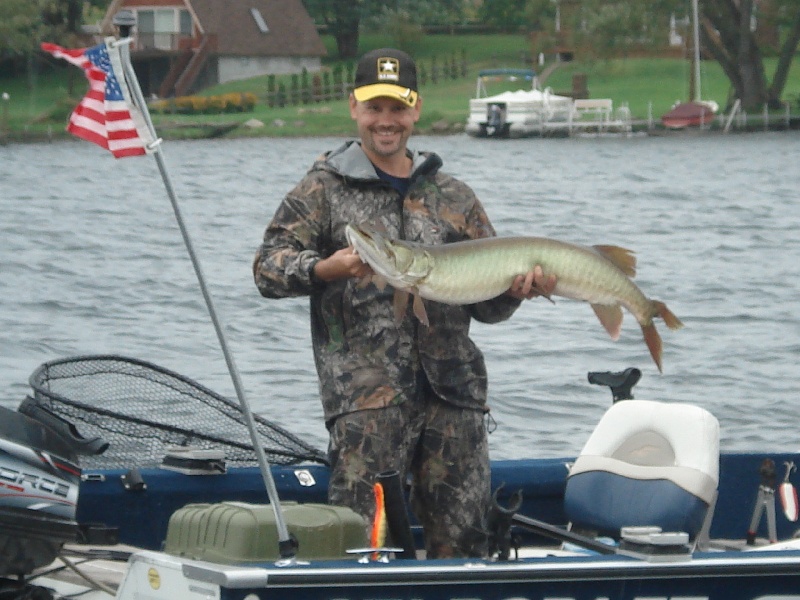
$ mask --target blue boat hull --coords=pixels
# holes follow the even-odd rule
[[[143,488],[127,490],[120,482],[127,470],[85,470],[78,501],[77,518],[78,523],[99,523],[117,529],[119,542],[150,549],[161,548],[171,513],[189,503],[213,503],[232,500],[255,503],[268,503],[259,469],[246,467],[229,469],[224,475],[187,475],[164,469],[141,469]],[[517,513],[556,525],[567,525],[563,504],[569,458],[494,461],[492,467],[492,482],[494,490],[502,486],[498,494],[500,505],[506,505],[511,494],[518,490],[522,490],[523,504]],[[740,540],[745,538],[756,503],[760,481],[759,468],[764,458],[772,458],[777,466],[790,461],[800,464],[800,454],[767,454],[725,453],[720,456],[719,495],[710,532],[712,538]],[[274,466],[272,470],[280,498],[287,501],[325,503],[329,475],[327,467],[320,465]],[[778,539],[790,539],[798,529],[798,524],[788,520],[777,506],[776,523]],[[761,520],[757,534],[767,538],[766,519]]]

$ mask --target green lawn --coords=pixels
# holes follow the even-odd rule
[[[30,81],[27,77],[12,79],[0,79],[0,94],[5,92],[10,96],[7,102],[0,100],[0,114],[8,116],[8,126],[17,130],[26,127],[36,128],[50,121],[65,119],[88,88],[83,74],[75,66],[68,69],[48,70]]]
[[[462,123],[466,120],[468,101],[475,93],[475,80],[480,69],[495,67],[524,68],[530,48],[524,35],[427,35],[411,50],[420,65],[429,72],[434,56],[440,66],[444,60],[466,56],[468,75],[454,80],[427,82],[420,88],[424,106],[420,129],[428,130],[433,122],[445,120],[451,123]],[[634,118],[645,119],[651,114],[656,120],[677,100],[688,99],[689,62],[677,59],[640,59],[563,63],[544,82],[557,93],[571,89],[573,74],[587,74],[590,97],[611,98],[616,106],[627,103]],[[0,93],[7,92],[11,99],[6,103],[0,101],[0,129],[6,128],[13,132],[29,131],[41,133],[50,130],[61,132],[67,116],[87,88],[83,76],[75,67],[54,68],[49,60],[36,80],[0,80]],[[154,120],[160,133],[168,137],[197,136],[199,130],[173,127],[190,123],[222,123],[256,118],[267,124],[265,128],[253,130],[237,129],[236,135],[352,135],[353,129],[345,101],[337,100],[305,107],[271,108],[261,100],[252,113],[190,116],[155,115]],[[727,102],[730,86],[717,63],[708,61],[701,66],[703,98],[717,101],[724,108]],[[267,76],[217,86],[203,91],[201,95],[214,95],[231,92],[253,92],[262,100],[267,93]],[[795,112],[800,108],[800,57],[794,61],[784,96]],[[361,37],[361,49],[391,45],[389,38],[373,35]],[[333,39],[323,37],[330,56],[335,56]],[[775,64],[775,59],[767,59],[765,67],[770,78]],[[336,61],[325,59],[324,68],[332,68]],[[272,125],[277,119],[287,124],[280,128]],[[281,79],[289,87],[289,76]]]

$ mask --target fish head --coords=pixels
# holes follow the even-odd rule
[[[421,245],[399,240],[393,240],[375,229],[365,225],[355,225],[349,224],[346,228],[346,236],[348,241],[362,260],[370,265],[374,272],[381,276],[394,287],[400,289],[412,289],[427,276],[432,266],[432,260],[429,254]]]

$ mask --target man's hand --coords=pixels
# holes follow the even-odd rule
[[[363,262],[352,247],[348,247],[339,250],[327,258],[319,260],[314,266],[314,275],[322,281],[329,282],[341,279],[353,277],[360,278],[374,273],[368,264]]]
[[[514,280],[510,288],[506,293],[511,296],[520,300],[543,296],[549,299],[555,288],[557,281],[555,275],[545,276],[540,265],[536,265],[531,271],[524,275],[518,275]]]

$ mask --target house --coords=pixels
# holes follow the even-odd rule
[[[103,35],[114,35],[113,17],[122,9],[131,11],[136,19],[131,50],[131,58],[145,96],[163,97],[178,96],[212,85],[268,74],[287,74],[319,71],[326,50],[313,22],[300,0],[112,0],[100,27]]]

